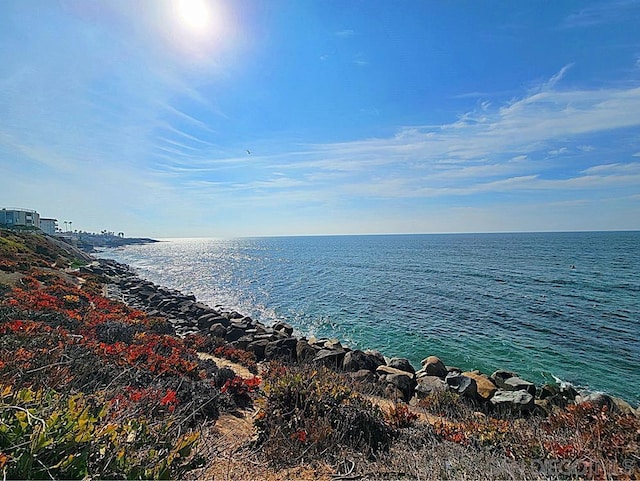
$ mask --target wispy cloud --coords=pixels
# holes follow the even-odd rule
[[[335,37],[345,38],[352,37],[356,35],[355,31],[351,29],[346,29],[334,32]]]
[[[640,3],[636,0],[613,0],[609,1],[602,1],[594,5],[590,5],[572,13],[564,20],[562,26],[566,28],[582,28],[597,25],[618,22],[628,18],[637,17],[640,12]]]

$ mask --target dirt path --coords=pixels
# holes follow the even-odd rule
[[[237,375],[245,379],[250,379],[256,376],[252,373],[247,369],[247,368],[239,364],[224,358],[217,357],[203,352],[198,352],[198,357],[203,360],[210,360],[214,361],[219,368],[229,368],[233,370]]]

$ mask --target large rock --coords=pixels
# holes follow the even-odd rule
[[[354,350],[346,353],[343,362],[343,370],[349,372],[356,372],[362,370],[366,370],[374,372],[377,368],[379,366],[383,364],[377,357],[359,350]]]
[[[323,347],[324,349],[333,350],[340,350],[344,349],[341,343],[338,339],[329,339],[324,342]]]
[[[205,314],[201,316],[197,319],[197,325],[199,329],[204,330],[208,330],[212,325],[216,324],[220,324],[226,327],[229,325],[229,321],[223,317],[213,313],[208,313],[210,314]]]
[[[575,399],[575,395],[572,393],[568,393],[559,386],[555,384],[545,384],[540,388],[539,395],[539,399],[546,402],[550,406],[556,406],[562,408],[564,408]]]
[[[513,372],[504,370],[497,370],[490,376],[491,380],[495,383],[498,388],[504,389],[504,384],[506,380],[513,377],[517,377],[517,374]]]
[[[386,365],[386,362],[383,354],[380,352],[376,350],[366,350],[365,353],[366,354],[375,358],[378,366],[381,365]]]
[[[422,366],[421,370],[425,372],[428,376],[436,376],[442,379],[446,378],[448,373],[447,369],[443,362],[439,358],[435,356],[429,356],[421,362]]]
[[[500,412],[521,413],[529,412],[534,409],[535,405],[534,400],[534,396],[523,390],[512,391],[502,390],[496,390],[489,402]]]
[[[226,334],[226,327],[220,323],[216,323],[211,326],[209,330],[209,334],[214,337],[219,338],[225,338]]]
[[[409,401],[413,395],[415,384],[415,376],[411,373],[390,367],[381,365],[375,370],[379,377],[379,383],[384,384],[391,384],[402,393],[402,397],[405,402],[409,402]]]
[[[231,343],[235,348],[243,350],[247,350],[248,345],[254,341],[254,339],[252,335],[246,335],[246,334],[237,340]]]
[[[424,376],[417,379],[417,384],[415,388],[415,395],[420,399],[422,399],[433,393],[447,390],[447,383],[438,377],[436,376]]]
[[[601,407],[605,406],[613,412],[619,413],[625,415],[635,415],[636,412],[630,404],[622,399],[617,397],[610,396],[604,393],[598,392],[587,392],[576,396],[575,401],[576,404],[580,404],[589,403]]]
[[[354,372],[348,372],[347,374],[353,381],[363,383],[372,383],[376,382],[377,378],[375,373],[370,370],[365,369]]]
[[[342,365],[346,352],[342,349],[322,349],[318,351],[313,360],[314,364],[322,365],[328,368],[333,369],[339,369]]]
[[[614,412],[618,412],[624,415],[636,415],[636,411],[629,403],[622,399],[617,397],[611,397],[611,401],[612,403],[611,407]]]
[[[246,350],[253,353],[258,361],[264,360],[265,356],[265,350],[267,345],[270,341],[266,339],[257,339],[247,345]]]
[[[293,327],[288,324],[284,322],[281,321],[276,323],[273,327],[274,331],[279,331],[284,333],[288,336],[292,336],[293,332]]]
[[[450,391],[454,392],[465,398],[471,399],[475,399],[477,395],[477,386],[475,380],[462,374],[454,372],[451,372],[446,376],[445,381]]]
[[[494,394],[497,390],[497,387],[489,377],[483,374],[476,372],[464,372],[463,375],[472,379],[476,382],[478,395],[482,400],[486,401],[490,399]]]
[[[289,337],[270,342],[268,342],[265,348],[265,359],[271,360],[296,361],[296,349],[298,340],[294,337]]]
[[[228,342],[232,342],[236,341],[245,335],[245,329],[232,325],[227,328],[225,338]]]
[[[526,391],[534,397],[536,393],[536,385],[528,381],[522,379],[516,376],[507,379],[503,381],[502,389],[512,391],[517,391],[522,390]]]
[[[416,372],[414,368],[408,360],[404,358],[391,358],[387,364],[390,367],[414,374]]]
[[[296,348],[296,354],[298,362],[308,362],[313,360],[319,350],[313,347],[305,340],[300,339],[297,343]]]

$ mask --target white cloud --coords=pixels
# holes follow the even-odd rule
[[[610,23],[615,23],[630,18],[637,18],[638,13],[640,13],[640,3],[636,0],[608,0],[610,1],[593,4],[572,13],[565,20],[562,26],[566,28],[581,28]]]
[[[574,64],[568,64],[561,68],[561,70],[550,78],[549,81],[544,84],[541,88],[543,90],[553,89],[556,85],[559,82],[563,79],[568,71]]]
[[[565,147],[560,147],[562,148],[551,150],[548,153],[553,156],[556,156],[569,152],[569,149]]]
[[[596,150],[594,146],[590,145],[578,145],[577,147],[580,151],[585,152],[591,152]]]
[[[356,33],[354,30],[350,29],[345,29],[338,31],[334,32],[334,35],[338,37],[346,38],[354,36]]]
[[[604,164],[590,167],[582,171],[585,174],[617,175],[640,174],[640,162],[633,162],[631,163],[622,164],[620,163],[608,164]]]

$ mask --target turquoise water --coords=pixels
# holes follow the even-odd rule
[[[127,247],[106,251],[101,254],[133,266],[143,278],[196,295],[202,302],[232,308],[268,324],[280,318],[296,327],[298,334],[337,337],[352,347],[377,349],[390,356],[408,357],[417,368],[425,356],[436,354],[448,364],[490,372],[498,368],[510,369],[537,383],[559,378],[575,385],[618,395],[638,405],[640,396],[640,232],[609,232],[605,233],[549,233],[348,236],[253,238],[227,240],[205,239],[172,239],[161,243]]]

